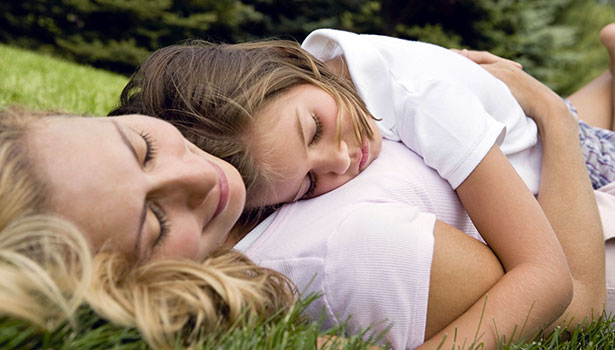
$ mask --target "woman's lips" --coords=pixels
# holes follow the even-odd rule
[[[213,162],[209,161],[209,162],[216,171],[217,175],[219,191],[219,200],[218,205],[214,214],[212,220],[220,213],[223,211],[227,204],[229,199],[229,190],[228,181],[222,169],[218,165]]]

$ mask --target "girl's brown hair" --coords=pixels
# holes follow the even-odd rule
[[[280,40],[273,40],[229,45],[195,41],[159,49],[146,60],[132,77],[122,93],[120,105],[109,115],[132,114],[146,114],[164,119],[172,123],[192,142],[202,149],[229,162],[237,168],[242,176],[247,189],[247,208],[255,208],[267,203],[258,202],[259,194],[271,190],[270,184],[275,175],[269,166],[255,159],[248,142],[252,126],[258,122],[255,117],[260,109],[294,86],[301,84],[313,84],[323,89],[334,97],[338,105],[338,138],[341,131],[342,113],[347,113],[351,120],[356,138],[362,142],[363,135],[371,137],[373,133],[368,123],[369,114],[364,104],[349,81],[335,74],[295,42]]]

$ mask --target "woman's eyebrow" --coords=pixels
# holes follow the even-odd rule
[[[134,250],[139,254],[140,250],[140,246],[141,238],[146,217],[147,209],[147,204],[144,200],[144,204],[140,215],[135,244]],[[133,155],[138,164],[139,160],[136,150],[126,134],[126,133],[122,126],[114,120],[111,120],[121,138],[123,142],[129,149]]]
[[[140,252],[141,238],[146,217],[147,209],[147,202],[144,201],[144,203],[142,211],[140,217],[136,239],[134,247],[134,251],[136,251],[138,256]]]
[[[130,150],[135,158],[136,161],[139,162],[138,156],[133,144],[130,141],[125,131],[122,126],[121,126],[114,120],[112,120],[112,122],[120,136],[122,140]]]

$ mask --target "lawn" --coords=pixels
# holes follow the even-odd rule
[[[105,115],[118,101],[121,90],[127,81],[127,77],[101,70],[75,64],[43,55],[3,45],[0,45],[0,96],[0,107],[12,104],[20,104],[36,110],[51,110],[74,114]]]
[[[126,77],[6,46],[0,45],[0,107],[18,104],[37,110],[55,110],[67,113],[94,115],[105,115],[117,102],[121,89],[127,81]],[[18,320],[0,317],[0,349],[100,349],[133,350],[147,348],[134,329],[115,327],[99,319],[89,310],[85,308],[79,312],[79,328],[73,329],[66,325],[52,331],[44,331]],[[226,333],[206,335],[206,349],[314,349],[315,340],[319,335],[344,334],[343,327],[322,331],[318,322],[310,323],[302,320],[300,313],[308,301],[300,303],[288,316],[274,322],[257,323],[251,322]],[[615,349],[615,319],[597,320],[583,331],[572,329],[569,333],[561,329],[543,339],[521,344],[503,344],[501,349],[561,350],[584,349]],[[340,346],[333,344],[330,349],[366,349],[371,345],[354,335],[346,344]]]

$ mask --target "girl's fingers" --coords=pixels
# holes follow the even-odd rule
[[[490,64],[498,62],[507,62],[520,69],[524,68],[521,64],[515,61],[503,58],[486,51],[479,51],[463,49],[462,50],[456,49],[449,49],[473,61],[478,64]]]

